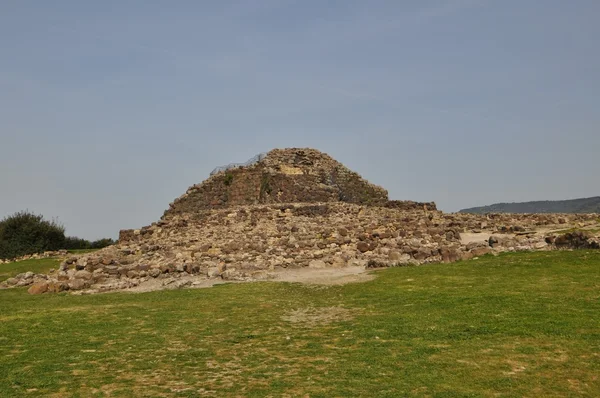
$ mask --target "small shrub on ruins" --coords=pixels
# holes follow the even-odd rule
[[[234,176],[230,173],[227,173],[224,178],[224,183],[226,186],[230,186],[232,184]]]
[[[261,179],[260,196],[263,197],[266,195],[270,195],[272,191],[272,188],[270,184],[270,179],[268,175],[264,173]]]

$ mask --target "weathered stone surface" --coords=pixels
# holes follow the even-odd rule
[[[490,236],[488,239],[488,242],[489,246],[493,248],[498,246],[499,245],[499,241],[498,237],[494,236]]]
[[[440,254],[444,263],[449,263],[461,260],[462,258],[461,253],[457,250],[453,248],[448,247],[444,247],[440,249]]]
[[[34,295],[46,293],[48,290],[48,283],[46,282],[37,282],[39,283],[35,283],[28,289],[28,293]]]
[[[140,276],[138,271],[132,270],[131,270],[127,272],[126,275],[128,278],[132,278],[134,279],[139,277]]]
[[[320,269],[326,268],[327,266],[327,265],[324,261],[320,260],[314,260],[310,261],[308,266],[311,268]]]
[[[83,270],[82,270],[75,272],[74,277],[77,278],[89,281],[90,280],[93,278],[93,274],[91,272]]]
[[[59,282],[53,281],[55,282],[49,282],[48,285],[48,293],[57,293],[69,290],[69,286],[67,283],[63,282]]]
[[[221,272],[218,267],[212,267],[208,269],[207,274],[208,278],[216,278],[221,276]]]
[[[388,254],[389,258],[392,262],[399,263],[404,263],[410,261],[411,259],[410,255],[403,253],[393,250],[395,251],[390,251],[389,256]]]
[[[68,282],[69,289],[72,290],[81,290],[86,288],[90,286],[89,285],[85,280],[81,279],[73,279]]]
[[[574,231],[558,236],[554,239],[554,243],[557,247],[561,248],[584,249],[596,249],[600,248],[598,241],[590,232],[584,231]]]
[[[492,252],[491,248],[487,247],[476,247],[471,250],[471,253],[476,257],[482,256],[488,254]]]
[[[13,286],[17,284],[18,283],[18,279],[14,278],[8,278],[5,282],[6,285],[9,286]]]
[[[357,243],[357,248],[361,253],[365,253],[368,251],[370,251],[370,246],[367,242],[363,241],[361,241]]]
[[[152,277],[153,278],[157,278],[161,273],[160,269],[155,268],[148,270],[148,275]]]

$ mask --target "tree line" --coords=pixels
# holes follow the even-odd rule
[[[54,220],[50,221],[46,220],[42,215],[38,215],[28,211],[21,211],[6,217],[0,223],[0,259],[11,259],[30,254],[40,253],[47,251],[82,249],[99,249],[114,244],[114,240],[108,238],[91,241],[76,237],[65,236],[65,227]]]

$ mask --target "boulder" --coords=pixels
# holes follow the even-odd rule
[[[494,248],[498,246],[499,245],[499,241],[498,237],[494,236],[490,236],[488,239],[488,243],[490,247]]]
[[[68,282],[69,289],[72,290],[81,290],[86,288],[89,287],[89,283],[82,279],[73,279]]]
[[[8,286],[12,286],[16,285],[19,281],[18,279],[11,277],[12,278],[8,278],[4,283]]]
[[[39,283],[35,283],[28,289],[28,293],[34,295],[46,293],[48,290],[48,283],[46,282],[37,282]]]
[[[487,247],[476,247],[471,250],[472,255],[475,257],[483,256],[492,252],[491,248]]]
[[[154,278],[156,278],[161,274],[161,270],[157,268],[153,268],[148,271],[148,275]]]
[[[48,293],[58,293],[60,292],[69,290],[69,286],[67,283],[63,282],[50,282],[48,285]]]
[[[396,263],[404,263],[410,261],[411,259],[410,255],[394,250],[393,250],[389,252],[388,257],[390,260]]]
[[[357,243],[357,248],[361,253],[365,253],[372,250],[371,246],[368,242],[364,241],[361,241]]]
[[[444,247],[440,249],[440,254],[442,258],[442,262],[446,263],[450,263],[455,262],[461,260],[461,253],[456,250],[453,248],[448,247]]]
[[[208,269],[207,273],[207,277],[213,279],[211,278],[216,278],[221,276],[221,272],[220,272],[218,267],[212,267]]]
[[[89,281],[93,279],[93,275],[91,272],[84,270],[80,270],[75,272],[74,276],[77,278]]]
[[[139,272],[134,270],[131,270],[127,272],[126,275],[128,278],[138,278],[140,276]]]
[[[111,265],[115,263],[115,259],[111,256],[105,256],[100,260],[101,264],[106,265],[106,266]]]

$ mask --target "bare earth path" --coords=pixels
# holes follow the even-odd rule
[[[270,277],[264,281],[299,283],[328,286],[364,282],[372,280],[376,277],[372,271],[363,267],[353,266],[340,268],[330,268],[318,269],[306,267],[302,268],[289,268],[272,271]],[[186,288],[206,288],[225,283],[247,283],[256,281],[243,282],[237,281],[226,281],[219,278],[212,279],[196,276],[189,276],[176,279],[152,279],[142,283],[138,286],[117,291],[136,293],[173,289]],[[73,294],[86,294],[85,290]],[[109,290],[107,293],[114,292]]]

